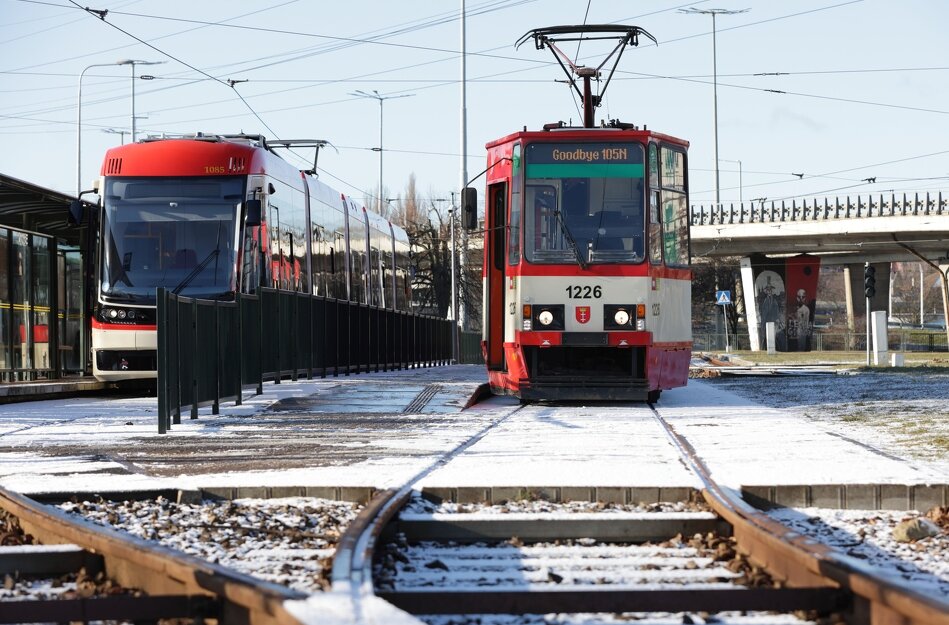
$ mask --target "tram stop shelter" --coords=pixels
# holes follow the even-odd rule
[[[69,207],[74,197],[5,175],[0,172],[0,382],[58,379],[85,371],[88,348],[88,332],[84,323],[87,291],[83,260],[86,247],[86,228],[68,224]]]

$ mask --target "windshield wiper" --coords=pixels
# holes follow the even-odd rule
[[[563,220],[562,214],[560,210],[555,210],[554,213],[556,217],[557,221],[571,248],[579,265],[585,270],[587,269],[587,265],[583,258],[581,253],[571,233]]]
[[[218,222],[216,246],[202,262],[197,266],[173,289],[172,293],[176,295],[190,284],[190,282],[200,274],[208,264],[212,258],[217,259],[220,253],[222,230],[222,222]],[[217,284],[218,263],[215,261],[214,278],[214,284]]]
[[[182,280],[172,291],[173,294],[177,295],[185,288],[204,270],[211,260],[219,255],[220,249],[216,248],[210,252],[208,256],[187,275]]]

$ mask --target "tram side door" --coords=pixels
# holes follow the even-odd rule
[[[488,186],[487,204],[490,212],[489,222],[486,226],[489,243],[488,247],[490,255],[486,264],[487,273],[486,278],[485,299],[486,321],[484,329],[486,341],[486,365],[489,370],[505,370],[505,364],[503,344],[504,339],[505,287],[505,269],[507,262],[506,244],[507,240],[506,215],[508,192],[508,186],[506,181]]]

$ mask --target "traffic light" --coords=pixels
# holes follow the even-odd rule
[[[872,298],[875,294],[875,268],[869,264],[865,266],[865,294],[867,298]]]

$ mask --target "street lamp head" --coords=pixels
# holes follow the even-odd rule
[[[362,90],[356,90],[350,93],[350,95],[375,99],[380,100],[386,99],[379,95],[378,91],[374,90],[371,94]]]
[[[700,9],[693,7],[683,9],[678,9],[679,12],[687,14],[724,14],[728,15],[742,13],[749,11],[751,8],[740,9],[736,10],[720,9],[715,8],[711,9]]]
[[[134,59],[121,59],[114,64],[119,65],[151,65],[164,64],[166,61],[149,61]]]

